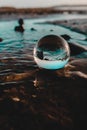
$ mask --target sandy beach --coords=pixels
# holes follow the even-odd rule
[[[34,45],[29,40],[31,46],[24,44],[29,41],[27,40],[22,44],[26,46],[25,51],[21,49],[18,53],[18,57],[15,55],[9,58],[9,53],[5,55],[5,51],[0,52],[0,130],[43,130],[47,129],[52,130],[75,130],[82,129],[86,128],[87,116],[87,108],[86,104],[87,94],[87,55],[86,57],[87,51],[87,46],[79,45],[79,43],[75,44],[75,43],[70,44],[71,55],[68,64],[64,68],[57,70],[46,70],[38,67],[35,62],[32,53]],[[57,25],[62,26],[65,28],[69,28],[72,32],[78,32],[85,35],[85,39],[82,39],[82,42],[86,42],[87,38],[87,19],[72,19],[74,20],[48,21],[42,22],[41,24]],[[23,19],[38,18],[43,18],[49,14],[39,15],[29,15],[19,14],[21,15],[13,14],[10,15],[6,14],[1,14],[0,18],[2,22],[5,21],[18,20],[21,16]],[[71,36],[65,34],[65,39],[70,43]],[[29,52],[26,48],[31,47]],[[36,33],[40,33],[37,29]],[[81,53],[81,57],[77,56]],[[35,30],[30,33],[35,33]],[[2,48],[2,41],[0,46]],[[23,57],[21,56],[23,52]],[[12,41],[15,44],[14,40]],[[55,30],[51,30],[51,32]],[[34,41],[36,40],[38,39],[34,39]],[[23,42],[22,40],[19,41]]]

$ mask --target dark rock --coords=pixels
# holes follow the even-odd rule
[[[0,38],[0,42],[4,41],[2,40],[4,39]]]
[[[87,49],[77,43],[68,42],[71,38],[69,35],[65,34],[66,35],[61,35],[61,37],[62,37],[69,43],[70,51],[71,55],[77,55],[83,52],[87,51]]]
[[[29,29],[32,31],[36,31],[36,29],[34,28]]]
[[[80,45],[76,43],[67,42],[69,43],[70,51],[71,55],[76,55],[84,52],[87,51],[87,49]]]
[[[50,31],[55,31],[52,29],[50,29]]]
[[[66,40],[70,40],[71,38],[69,35],[65,34],[60,36],[62,37]]]

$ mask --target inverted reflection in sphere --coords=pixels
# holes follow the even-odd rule
[[[34,59],[38,66],[42,68],[49,69],[56,69],[63,68],[67,63],[69,59],[70,55],[70,50],[68,44],[62,37],[54,35],[47,35],[40,39],[34,48]]]

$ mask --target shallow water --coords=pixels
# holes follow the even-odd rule
[[[4,21],[0,22],[0,37],[4,38],[2,42],[0,42],[0,72],[3,72],[3,75],[2,73],[0,74],[4,76],[4,73],[8,74],[12,72],[14,72],[14,68],[16,72],[21,71],[19,72],[24,72],[28,69],[29,70],[34,67],[37,67],[33,59],[33,49],[35,45],[38,41],[41,38],[46,35],[53,34],[59,35],[66,34],[70,35],[72,39],[71,40],[72,42],[76,42],[86,47],[87,47],[87,41],[83,40],[87,37],[83,34],[82,34],[75,32],[63,27],[56,25],[43,24],[39,24],[37,23],[42,23],[49,20],[59,20],[72,19],[70,18],[74,19],[78,17],[79,19],[87,17],[86,15],[54,15],[50,16],[50,15],[43,18],[31,19],[25,19],[24,22],[24,26],[25,30],[24,33],[15,32],[14,29],[14,28],[17,24],[17,22],[16,20],[10,21]],[[87,57],[87,53],[83,53],[79,55],[76,56],[78,57],[85,58]],[[23,67],[23,69],[16,70],[19,68]],[[31,28],[33,28],[36,30],[31,30]]]

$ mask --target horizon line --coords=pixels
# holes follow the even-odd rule
[[[31,7],[29,6],[30,7],[26,6],[21,7],[23,6],[19,7],[13,6],[7,6],[9,5],[5,6],[0,6],[0,8],[7,8],[5,7],[12,8],[49,8],[61,6],[87,6],[87,4],[61,4],[57,5],[47,6],[32,6]]]

